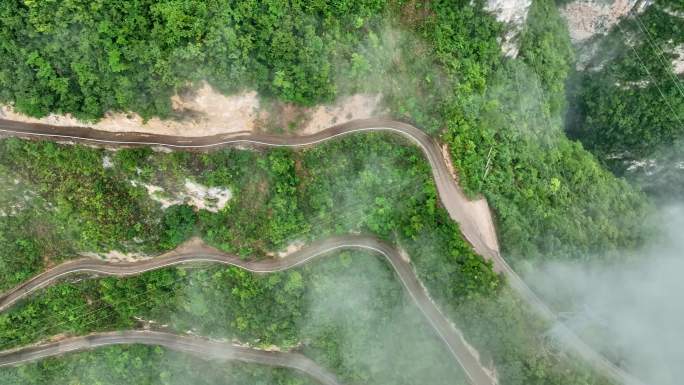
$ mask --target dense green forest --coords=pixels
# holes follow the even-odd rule
[[[350,51],[374,24],[382,20],[384,0],[323,2],[293,1],[265,1],[187,0],[159,1],[155,0],[39,1],[10,0],[0,3],[0,17],[3,21],[0,31],[0,101],[14,104],[18,110],[33,115],[45,115],[50,112],[71,113],[83,119],[97,119],[110,110],[139,112],[144,117],[171,115],[170,95],[192,82],[205,79],[224,92],[233,92],[244,87],[255,88],[263,95],[303,104],[332,100],[335,95],[336,63],[350,59]]]
[[[155,153],[147,149],[129,149],[114,152],[62,145],[7,139],[1,143],[14,151],[3,151],[8,166],[19,171],[14,175],[50,202],[40,216],[45,219],[54,214],[65,199],[54,198],[55,186],[70,184],[68,172],[60,166],[89,158],[92,184],[107,184],[126,193],[119,195],[125,202],[107,200],[107,207],[136,205],[150,208],[151,228],[163,227],[162,236],[170,233],[168,247],[196,233],[217,247],[252,258],[265,257],[268,251],[281,249],[293,240],[307,241],[331,234],[344,234],[357,231],[374,233],[406,248],[420,276],[443,308],[462,326],[478,349],[496,363],[500,377],[522,385],[535,381],[558,381],[567,377],[570,363],[543,335],[547,326],[530,316],[525,306],[509,294],[488,265],[467,246],[439,202],[427,163],[418,149],[400,138],[379,134],[353,135],[301,151],[272,150],[258,152],[230,149],[207,153]],[[165,270],[126,280],[109,279],[61,285],[1,316],[2,338],[10,347],[64,331],[80,334],[90,330],[138,326],[134,315],[148,314],[151,319],[176,321],[178,330],[187,330],[187,326],[208,323],[201,331],[209,335],[220,330],[243,340],[292,346],[303,339],[299,322],[292,321],[306,316],[300,297],[303,290],[323,284],[325,275],[307,276],[292,294],[280,289],[290,278],[255,278],[238,270],[215,268],[216,274],[197,269],[198,282],[210,282],[213,276],[222,287],[208,285],[200,290],[207,300],[192,300],[192,306],[180,307],[178,297],[188,299],[188,283],[182,270]],[[206,185],[229,187],[234,196],[226,207],[218,212],[184,210],[182,205],[162,210],[140,183],[133,185],[130,181],[158,184],[173,192],[189,176]],[[162,250],[155,232],[130,234],[137,242],[113,227],[95,227],[100,234],[95,239],[119,239],[123,250]],[[368,262],[329,267],[328,274],[333,278],[354,267],[354,275],[375,282],[381,273],[368,269]],[[46,183],[29,172],[36,161],[48,175],[64,175],[62,184]],[[93,215],[87,205],[72,212],[72,225],[77,229]],[[37,162],[36,158],[58,153],[63,162]],[[576,380],[593,377],[583,368],[573,368]],[[83,238],[71,238],[71,249],[89,246]],[[335,368],[333,351],[317,356]],[[326,347],[348,334],[326,336]],[[113,167],[104,168],[101,161],[111,156]],[[237,302],[231,306],[223,293],[231,293]],[[345,313],[354,319],[359,315],[350,309]],[[518,332],[511,334],[510,321],[515,323]],[[99,250],[107,250],[111,243],[99,244]],[[147,304],[141,307],[134,298],[139,297]],[[365,327],[385,325],[380,320]],[[83,182],[83,193],[91,194]],[[24,171],[33,177],[23,180]],[[184,324],[182,314],[189,315]],[[46,328],[45,318],[52,320]],[[22,258],[17,254],[4,257]],[[305,346],[315,348],[311,341]]]
[[[448,144],[463,187],[471,195],[484,195],[492,205],[504,254],[514,262],[603,257],[636,246],[648,235],[641,225],[650,208],[643,195],[605,169],[582,145],[565,137],[566,80],[576,62],[565,27],[552,0],[534,0],[521,39],[518,59],[502,58],[497,38],[504,28],[482,9],[483,1],[341,1],[329,2],[221,1],[7,1],[0,3],[0,102],[27,114],[70,113],[84,120],[96,120],[108,111],[133,111],[146,117],[173,117],[169,96],[205,80],[224,93],[256,88],[261,98],[307,106],[357,92],[379,92],[393,117],[411,122]],[[305,242],[332,234],[373,233],[405,249],[430,293],[488,361],[493,361],[502,384],[602,384],[607,383],[562,351],[545,335],[550,326],[538,321],[461,237],[456,226],[441,207],[426,163],[418,149],[397,137],[364,133],[303,150],[223,150],[207,153],[161,153],[146,149],[106,150],[13,139],[0,140],[0,204],[9,211],[0,217],[0,291],[8,288],[47,267],[84,251],[161,253],[196,235],[218,248],[249,258],[263,258],[295,241]],[[140,316],[183,332],[191,327],[206,335],[298,349],[341,375],[349,383],[439,383],[461,377],[445,355],[425,366],[410,364],[439,355],[440,347],[404,295],[388,268],[371,256],[345,252],[329,260],[286,273],[258,277],[232,268],[167,269],[128,279],[103,279],[64,283],[45,290],[0,316],[0,344],[5,347],[28,343],[61,332],[73,333],[141,326]],[[144,184],[158,186],[173,196],[187,180],[232,191],[228,206],[215,213],[180,203],[165,209],[149,196]],[[68,370],[61,359],[0,372],[0,376],[25,383]],[[310,305],[322,292],[354,300],[356,285],[375,293],[366,303],[340,301],[340,308],[319,309]],[[386,343],[405,355],[393,365],[384,361]],[[140,359],[160,351],[134,348],[128,353]],[[77,356],[92,361],[119,348]],[[589,148],[599,140],[573,129]],[[405,332],[411,338],[384,340],[386,334]],[[589,91],[570,88],[570,95],[591,95]],[[246,368],[235,376],[261,376]],[[275,382],[298,381],[283,373]],[[580,96],[570,99],[570,111],[575,111]],[[376,366],[365,366],[361,359],[370,357]],[[605,108],[589,102],[585,110]]]
[[[463,115],[456,113],[448,119],[444,138],[450,144],[455,164],[462,173],[462,184],[471,191],[484,193],[496,212],[503,251],[511,257],[530,260],[556,258],[584,258],[611,255],[611,251],[638,246],[645,236],[641,221],[648,209],[641,195],[600,167],[592,156],[578,144],[567,139],[563,133],[564,91],[565,76],[571,70],[572,52],[565,28],[552,1],[535,1],[530,11],[528,23],[521,37],[520,59],[503,63],[493,74],[488,87],[475,111]]]
[[[594,49],[601,54],[587,54],[585,68],[572,76],[570,97],[571,105],[568,115],[568,131],[570,135],[579,139],[618,175],[625,175],[650,194],[661,199],[682,199],[684,188],[684,170],[679,166],[684,159],[684,84],[681,74],[675,74],[671,61],[678,56],[673,51],[684,43],[684,17],[680,16],[684,9],[679,1],[659,0],[647,7],[643,13],[625,18],[604,37],[600,37],[580,48],[580,52]]]
[[[424,381],[435,384],[465,384],[460,368],[453,364],[452,357],[439,341],[384,262],[376,256],[345,252],[294,271],[264,275],[254,275],[236,268],[217,267],[170,269],[147,273],[131,279],[102,279],[63,284],[53,287],[11,313],[0,316],[0,331],[3,348],[29,342],[44,336],[65,332],[81,334],[89,331],[140,327],[153,320],[156,325],[167,325],[164,329],[182,332],[188,330],[207,337],[233,339],[263,347],[274,344],[286,349],[302,349],[304,353],[321,364],[332,369],[348,384],[415,384]],[[387,351],[393,352],[388,360]],[[306,341],[302,348],[297,345]]]
[[[226,93],[250,86],[266,97],[306,104],[331,100],[334,96],[361,91],[382,93],[394,116],[414,123],[448,142],[465,188],[472,194],[483,193],[495,208],[504,250],[515,259],[548,257],[568,258],[599,254],[624,246],[634,246],[644,238],[637,225],[646,209],[640,196],[597,166],[593,158],[562,134],[564,81],[573,61],[565,27],[551,0],[536,0],[521,39],[521,52],[518,60],[502,59],[497,37],[503,28],[478,3],[438,1],[428,3],[400,2],[385,6],[378,3],[336,2],[331,6],[290,3],[241,3],[231,6],[219,1],[197,3],[189,0],[151,6],[145,2],[82,5],[76,2],[7,2],[2,6],[10,22],[3,26],[6,36],[2,44],[11,46],[22,35],[44,56],[45,71],[37,71],[18,56],[28,50],[8,49],[1,67],[6,71],[3,101],[13,103],[18,110],[38,116],[50,112],[68,112],[93,120],[108,110],[137,111],[145,116],[169,114],[169,96],[194,80],[205,79]],[[120,227],[119,241],[124,231],[158,233],[146,223],[123,223],[126,211],[113,213]],[[65,100],[45,83],[67,84]],[[117,72],[102,57],[116,57],[122,69]],[[83,111],[86,99],[92,99],[97,110]],[[107,40],[108,44],[87,43],[94,39]],[[216,74],[237,76],[219,81]],[[287,93],[285,89],[304,93],[296,97]],[[223,39],[245,43],[234,47]],[[125,23],[132,20],[141,21],[132,27]],[[90,82],[79,78],[86,71]],[[59,82],[50,76],[62,73]],[[130,86],[136,93],[119,89]],[[144,23],[152,23],[153,28],[144,28]],[[66,34],[73,39],[56,39]],[[309,89],[322,94],[306,94]],[[19,79],[28,78],[31,86]]]
[[[430,383],[451,383],[463,374],[453,373],[457,367],[393,276],[389,267],[374,256],[345,252],[294,271],[256,276],[235,268],[225,267],[166,269],[127,279],[99,279],[57,285],[0,317],[0,334],[6,347],[27,343],[44,335],[66,332],[78,334],[93,330],[138,327],[152,321],[168,330],[189,330],[216,338],[234,338],[261,346],[276,344],[285,348],[294,347],[304,340],[303,353],[337,372],[345,383],[413,384],[430,378]],[[476,342],[498,347],[494,357],[498,370],[508,383],[604,384],[568,358],[538,336],[545,327],[527,316],[519,303],[504,293],[496,299],[477,297],[454,309],[452,315],[460,314],[466,331]],[[392,360],[387,360],[387,349],[393,351]]]

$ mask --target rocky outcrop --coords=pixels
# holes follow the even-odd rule
[[[575,43],[580,43],[589,39],[598,34],[605,34],[623,17],[627,15],[633,10],[637,12],[641,11],[648,5],[648,1],[634,0],[615,0],[611,1],[591,0],[579,0],[567,4],[560,8],[560,12],[567,22],[571,40]]]
[[[681,46],[676,47],[673,53],[674,53],[675,57],[672,61],[672,63],[673,69],[676,74],[684,74],[684,45],[679,45]]]
[[[519,51],[519,47],[516,39],[526,22],[529,8],[533,0],[487,0],[486,10],[494,14],[497,20],[507,25],[506,33],[501,38],[502,51],[506,57],[516,57]]]

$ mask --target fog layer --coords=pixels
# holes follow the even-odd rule
[[[646,383],[654,385],[676,385],[684,375],[684,299],[684,280],[681,275],[684,270],[684,205],[666,207],[658,214],[659,229],[663,236],[636,255],[625,255],[627,262],[604,265],[593,263],[549,263],[542,266],[535,272],[527,275],[526,279],[538,293],[555,305],[562,319],[589,343],[600,349],[613,360],[618,362]]]

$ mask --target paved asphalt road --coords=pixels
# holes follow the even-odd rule
[[[123,133],[110,132],[81,127],[65,127],[12,121],[0,119],[0,135],[14,136],[57,141],[79,142],[107,146],[162,146],[174,149],[205,150],[235,145],[289,147],[306,147],[347,134],[371,131],[384,131],[399,134],[411,140],[420,147],[430,164],[441,202],[448,212],[451,218],[457,222],[465,238],[473,247],[476,252],[493,263],[494,270],[505,275],[511,287],[542,316],[548,321],[556,324],[556,335],[563,343],[565,347],[583,357],[588,363],[601,372],[619,382],[629,385],[641,385],[640,382],[591,348],[559,321],[556,316],[522,280],[501,256],[494,232],[490,213],[484,218],[473,212],[471,203],[464,194],[452,176],[443,158],[439,144],[421,130],[408,124],[391,120],[375,119],[357,120],[328,128],[312,135],[302,136],[289,136],[249,133],[218,135],[203,137],[180,137],[127,132]],[[489,378],[484,369],[480,369],[483,375],[482,379]],[[473,382],[478,384],[485,382]]]
[[[66,262],[44,272],[23,283],[0,297],[0,311],[3,311],[19,300],[65,276],[81,273],[93,273],[98,275],[119,276],[132,276],[148,271],[185,263],[210,262],[233,265],[255,273],[270,273],[290,269],[339,249],[360,249],[374,252],[384,257],[391,265],[407,292],[426,318],[439,338],[445,343],[450,351],[463,368],[470,382],[477,385],[495,384],[496,381],[481,364],[473,349],[468,346],[459,330],[450,323],[428,296],[418,279],[409,262],[402,257],[398,250],[374,237],[356,236],[332,237],[312,244],[301,250],[282,258],[259,261],[244,261],[240,257],[225,253],[201,244],[196,244],[185,248],[181,251],[168,253],[162,256],[137,262],[123,263],[112,263],[86,258]]]
[[[334,375],[301,354],[296,353],[274,352],[236,346],[229,343],[215,341],[193,336],[183,336],[167,333],[151,331],[122,331],[107,333],[97,333],[86,336],[70,338],[55,342],[24,348],[18,350],[0,353],[0,367],[34,361],[67,353],[89,350],[105,346],[128,344],[139,344],[161,346],[177,351],[194,355],[200,358],[221,361],[238,361],[294,369],[309,376],[318,382],[325,385],[342,385],[337,380]]]

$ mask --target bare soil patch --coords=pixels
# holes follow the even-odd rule
[[[332,126],[358,119],[365,119],[382,116],[387,113],[380,106],[382,98],[380,94],[356,94],[338,99],[336,103],[307,108],[287,103],[273,103],[260,112],[260,120],[257,124],[257,130],[261,131],[299,135],[309,135],[314,134]]]
[[[199,89],[173,96],[171,100],[174,112],[182,118],[176,120],[153,118],[146,122],[138,114],[109,113],[100,121],[96,123],[89,123],[80,121],[69,115],[50,115],[41,119],[32,118],[14,111],[11,107],[5,106],[0,107],[0,114],[6,119],[25,122],[42,123],[60,126],[84,126],[112,132],[137,132],[166,135],[191,137],[252,131],[258,117],[260,102],[256,91],[248,91],[225,97],[205,82]]]
[[[205,82],[199,89],[176,95],[171,98],[172,106],[177,119],[165,119],[153,118],[145,122],[139,115],[109,112],[97,123],[82,122],[70,115],[60,115],[52,114],[43,118],[34,118],[18,113],[8,106],[0,106],[0,117],[10,120],[33,123],[41,123],[59,126],[83,126],[111,132],[137,132],[162,135],[194,137],[263,131],[298,134],[313,134],[331,126],[352,120],[376,117],[384,112],[379,109],[381,94],[357,94],[342,98],[333,104],[307,108],[285,103],[271,102],[264,106],[256,91],[247,91],[234,95],[224,96]]]
[[[313,134],[333,125],[341,124],[358,119],[366,119],[383,114],[379,107],[381,99],[381,95],[377,94],[357,94],[341,99],[337,104],[320,106],[312,110],[307,121],[299,132],[301,134]]]

